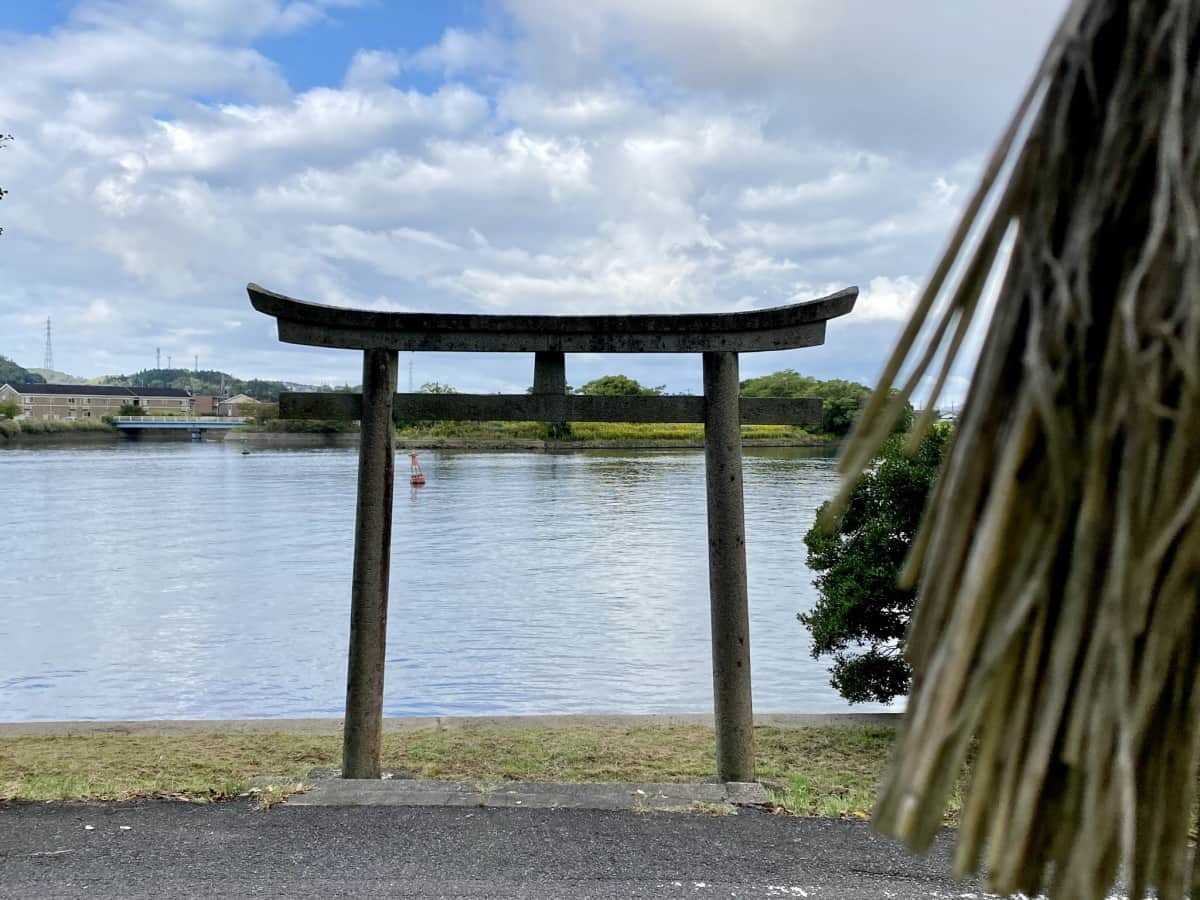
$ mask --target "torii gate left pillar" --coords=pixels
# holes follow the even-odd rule
[[[391,350],[366,350],[364,354],[359,463],[346,702],[343,741],[343,776],[358,778],[379,778],[382,728],[382,704],[385,670],[395,456],[395,430],[392,411],[397,382],[398,352]]]
[[[753,737],[753,713],[750,662],[750,628],[746,562],[738,355],[732,352],[704,352],[703,357],[703,380],[705,404],[705,456],[710,608],[715,720],[717,735],[717,774],[720,781],[752,782],[754,766]]]
[[[824,342],[826,321],[850,312],[858,293],[854,287],[815,301],[748,313],[662,316],[487,316],[372,312],[305,303],[249,285],[253,307],[277,318],[282,341],[316,346],[361,349],[364,353],[363,394],[284,394],[279,402],[282,417],[361,420],[361,435],[342,775],[346,778],[379,778],[380,769],[395,447],[394,419],[673,422],[704,422],[705,438],[709,570],[717,776],[720,781],[754,780],[753,723],[740,425],[745,424],[811,424],[820,419],[821,401],[739,398],[738,352],[815,346]],[[703,360],[704,397],[585,397],[566,394],[565,353],[701,353]],[[534,391],[527,395],[396,394],[397,354],[402,350],[535,353]]]

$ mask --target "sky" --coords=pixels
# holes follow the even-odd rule
[[[1065,6],[1065,0],[587,0],[446,0],[440,3],[361,0],[0,0],[0,132],[15,137],[0,153],[0,312],[0,353],[29,368],[43,364],[46,317],[52,318],[55,368],[82,377],[132,372],[168,363],[309,384],[359,383],[361,354],[280,344],[272,321],[250,309],[247,281],[309,301],[376,309],[493,313],[682,313],[752,309],[806,300],[852,284],[863,292],[853,314],[831,322],[824,347],[741,356],[743,378],[792,367],[805,374],[872,383]],[[403,354],[400,389],[435,381],[473,392],[521,392],[533,381],[530,355]],[[679,393],[700,391],[700,358],[568,356],[571,385],[615,371]],[[960,368],[941,402],[960,402],[970,371]]]

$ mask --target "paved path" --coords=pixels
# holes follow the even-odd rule
[[[611,811],[420,807],[279,807],[264,813],[245,801],[207,806],[162,802],[109,805],[36,804],[0,806],[0,897],[110,897],[133,898],[207,897],[748,898],[952,898],[980,896],[973,888],[945,880],[947,845],[939,844],[931,861],[914,860],[894,843],[873,834],[862,823],[781,817],[750,809],[733,816]]]

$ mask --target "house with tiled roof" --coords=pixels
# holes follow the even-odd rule
[[[248,415],[254,409],[260,405],[260,401],[243,393],[240,393],[218,402],[218,414],[222,416],[233,416]]]
[[[21,411],[19,417],[28,419],[75,420],[118,415],[122,406],[137,406],[143,409],[145,415],[183,414],[191,415],[193,411],[193,398],[186,390],[167,388],[129,387],[102,385],[15,383],[2,383],[0,387],[0,403],[16,403]]]

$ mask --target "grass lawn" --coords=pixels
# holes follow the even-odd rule
[[[282,776],[300,783],[313,768],[339,765],[341,735],[277,734],[105,735],[0,738],[0,801],[117,800],[145,797],[168,797],[202,801],[228,799],[246,792],[250,778],[260,775]],[[384,734],[383,767],[422,778],[491,783],[509,780],[566,782],[603,781],[671,782],[709,780],[714,772],[713,729],[701,726],[565,727],[550,728],[462,728]],[[777,805],[796,815],[867,816],[894,737],[891,728],[849,726],[796,728],[756,727],[757,777],[773,789]]]

